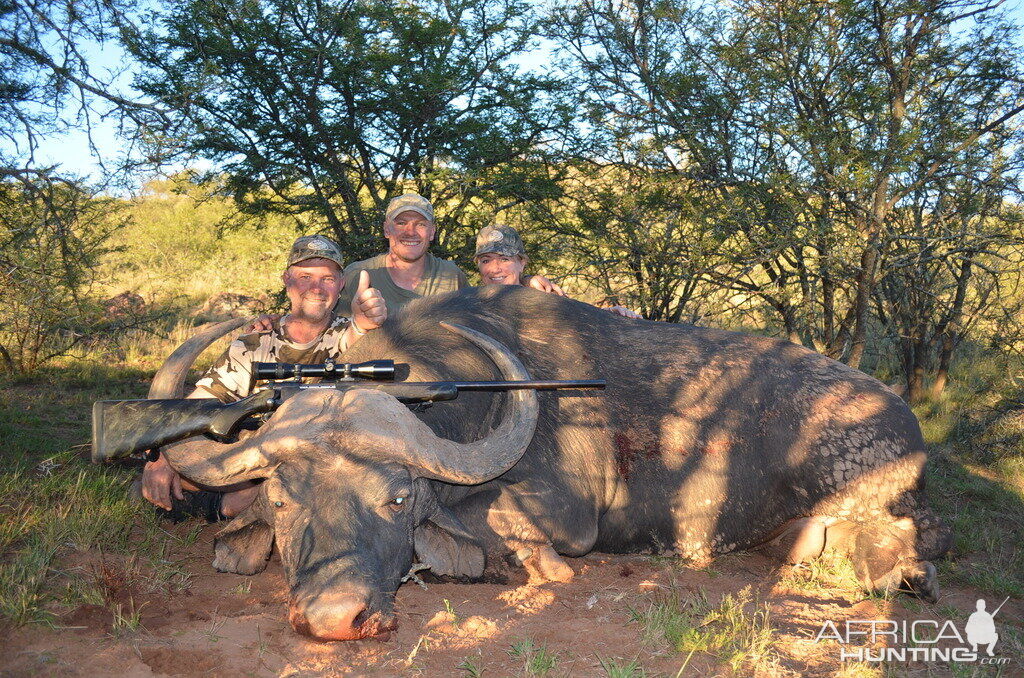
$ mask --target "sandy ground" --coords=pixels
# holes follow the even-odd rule
[[[688,659],[656,639],[645,639],[642,626],[630,620],[630,609],[642,609],[666,596],[688,597],[702,590],[713,603],[752,584],[754,595],[769,606],[774,638],[771,654],[737,671],[736,675],[864,676],[877,674],[841,661],[837,644],[814,642],[824,620],[873,619],[944,619],[959,612],[959,629],[981,595],[972,590],[947,588],[938,605],[928,606],[907,598],[866,598],[852,589],[794,589],[779,581],[786,571],[759,555],[727,556],[703,571],[682,568],[661,557],[594,555],[568,560],[578,575],[569,583],[531,585],[525,580],[506,584],[429,583],[426,591],[413,583],[402,585],[396,598],[400,628],[389,641],[314,642],[297,635],[286,622],[287,591],[276,555],[263,574],[251,577],[217,573],[210,566],[214,528],[204,528],[197,542],[167,556],[192,575],[188,587],[179,592],[145,590],[153,580],[132,575],[132,560],[81,553],[64,563],[65,571],[95,580],[106,593],[106,603],[62,609],[61,628],[34,626],[0,630],[0,675],[135,676],[308,676],[357,675],[494,676],[527,675],[523,659],[512,656],[513,646],[527,639],[558,657],[551,675],[605,676],[601,661],[623,665],[636,658],[647,675],[733,675],[733,670],[718,657],[696,652]],[[888,675],[996,675],[996,671],[971,664],[955,674],[941,662],[897,665]],[[1008,659],[998,676],[1024,675],[1024,657],[1019,644],[1004,643],[996,655]],[[1010,599],[995,621],[1000,624],[1024,621],[1024,602]],[[140,624],[136,629],[116,628],[114,610],[126,618],[136,609]],[[185,535],[193,524],[168,528]]]

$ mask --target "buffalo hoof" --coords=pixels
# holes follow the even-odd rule
[[[575,576],[575,572],[550,545],[520,549],[516,555],[528,572],[530,583],[535,584],[549,582],[568,582]]]
[[[899,592],[910,593],[929,603],[937,602],[940,592],[936,569],[933,564],[927,561],[918,561],[910,564],[902,564],[894,568],[883,576],[871,581],[867,588],[875,593],[884,594],[891,594]]]
[[[811,560],[821,555],[826,545],[826,526],[824,521],[817,517],[807,517],[791,521],[783,527],[775,537],[756,548],[775,560],[791,565]]]
[[[273,538],[273,530],[262,523],[254,523],[237,530],[228,531],[229,527],[215,539],[215,557],[212,564],[217,571],[246,575],[257,574],[265,569],[271,553]]]
[[[217,547],[215,551],[215,557],[212,564],[213,568],[221,572],[250,576],[261,572],[267,567],[267,559],[264,555],[250,552],[244,552],[232,549]]]
[[[940,596],[940,587],[938,581],[936,567],[929,561],[917,561],[916,563],[904,567],[902,571],[902,578],[905,583],[916,596],[929,603],[936,603]]]

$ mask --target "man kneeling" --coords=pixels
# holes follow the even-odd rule
[[[317,363],[336,359],[365,333],[380,326],[387,317],[387,309],[381,294],[370,286],[368,274],[362,271],[351,305],[351,318],[335,315],[333,309],[345,284],[341,251],[337,244],[323,236],[301,236],[292,246],[282,278],[290,304],[289,313],[273,322],[269,329],[245,334],[234,340],[225,352],[197,383],[189,398],[217,398],[224,402],[232,402],[251,395],[257,386],[251,366],[256,362]],[[250,482],[213,490],[197,486],[179,475],[161,455],[156,461],[148,462],[144,468],[141,491],[143,497],[165,511],[168,518],[176,522],[193,515],[212,521],[235,516],[255,498],[256,485]]]

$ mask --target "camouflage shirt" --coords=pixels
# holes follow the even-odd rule
[[[271,331],[246,334],[234,340],[228,348],[196,384],[224,402],[232,402],[252,394],[256,385],[252,373],[252,364],[256,362],[321,363],[328,359],[337,359],[347,347],[343,336],[350,322],[349,318],[335,316],[327,328],[314,340],[306,344],[298,344],[286,338],[280,325],[280,320],[275,321]]]

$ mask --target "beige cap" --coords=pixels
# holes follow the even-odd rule
[[[492,224],[481,229],[477,235],[475,257],[490,253],[494,253],[509,257],[518,256],[526,258],[525,245],[515,228],[501,224]]]
[[[430,202],[418,194],[414,193],[407,193],[391,200],[387,208],[385,215],[385,221],[391,221],[399,214],[405,211],[414,211],[420,214],[431,222],[435,221],[433,208]]]
[[[318,258],[326,259],[335,262],[342,270],[344,266],[343,259],[340,248],[334,241],[322,235],[300,236],[292,246],[287,262],[288,267],[309,259]]]

